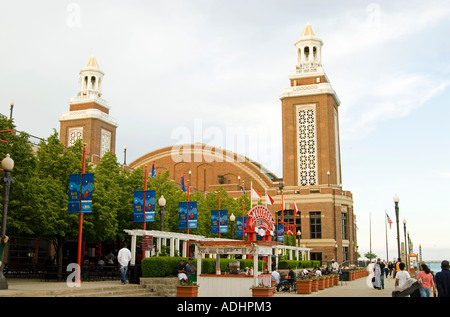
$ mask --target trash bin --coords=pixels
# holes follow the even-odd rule
[[[349,276],[350,272],[348,271],[343,271],[342,274],[342,280],[344,281],[348,281],[350,280]]]
[[[140,284],[140,278],[142,275],[141,269],[141,265],[140,264],[136,264],[134,265],[130,265],[129,268],[129,283],[132,284]]]

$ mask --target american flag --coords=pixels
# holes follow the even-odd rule
[[[386,212],[387,220],[388,224],[389,223],[390,228],[391,230],[391,226],[393,222],[392,221]]]

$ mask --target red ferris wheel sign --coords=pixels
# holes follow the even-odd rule
[[[255,232],[262,236],[273,235],[274,227],[274,219],[270,211],[266,207],[258,205],[254,207],[248,212],[247,217],[247,231],[251,232]]]

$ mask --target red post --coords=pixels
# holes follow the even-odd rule
[[[144,174],[144,186],[143,203],[143,230],[146,230],[146,225],[145,210],[146,206],[145,193],[147,190],[147,182],[148,174],[147,165],[145,165]],[[142,259],[146,258],[145,257],[145,252],[143,248],[142,249]]]
[[[189,234],[189,197],[190,189],[189,178],[187,181],[187,209],[186,213],[187,221],[187,234]],[[187,252],[186,253],[188,258],[189,256],[189,240],[187,240],[186,243],[186,248]]]
[[[218,235],[219,239],[221,237],[220,232],[220,223],[221,219],[220,214],[220,193],[218,193]]]
[[[244,203],[244,198],[242,201],[242,239],[244,242],[245,236],[244,238],[245,234],[244,232],[245,230],[245,225],[244,227],[245,222],[245,218],[244,214],[245,216]]]
[[[84,144],[83,147],[82,169],[81,175],[80,186],[80,195],[79,216],[79,226],[78,247],[78,251],[77,260],[78,268],[77,272],[76,283],[81,283],[81,277],[80,279],[81,269],[81,260],[82,238],[83,217],[83,213],[81,211],[81,203],[82,183],[83,175],[85,172],[86,149],[86,144]]]

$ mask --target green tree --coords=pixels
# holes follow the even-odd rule
[[[368,259],[370,260],[368,261],[370,261],[375,258],[377,257],[377,255],[371,252],[368,252],[364,254],[364,257]]]
[[[54,133],[45,141],[40,142],[36,155],[38,161],[36,169],[36,174],[32,179],[35,188],[30,189],[30,200],[37,201],[35,208],[35,221],[40,229],[34,232],[36,236],[49,239],[53,242],[57,251],[58,267],[58,272],[60,275],[62,270],[63,246],[68,239],[77,239],[79,232],[78,228],[79,222],[79,214],[68,214],[68,194],[69,174],[81,173],[82,165],[83,146],[80,139],[71,147],[65,149],[63,144],[59,142],[58,134],[55,130]],[[83,221],[83,229],[91,227],[89,220]],[[86,173],[93,171],[87,161],[86,166]]]
[[[33,185],[29,180],[34,175],[37,162],[36,158],[33,154],[33,150],[29,140],[29,135],[23,132],[15,133],[15,126],[12,120],[7,119],[4,115],[0,114],[0,131],[13,130],[13,132],[0,133],[0,139],[8,143],[0,142],[0,161],[9,153],[14,162],[14,168],[11,175],[15,182],[12,185],[11,183],[7,219],[7,235],[14,236],[20,233],[24,236],[32,236],[36,228],[35,224],[30,221],[33,213],[33,202],[24,198],[26,194]],[[0,182],[0,189],[3,193],[3,182]]]

